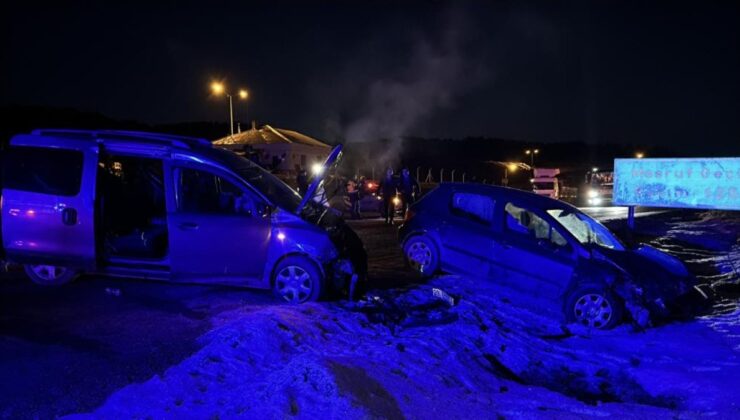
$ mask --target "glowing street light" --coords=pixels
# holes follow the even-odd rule
[[[224,85],[220,82],[212,82],[211,87],[212,92],[217,95],[220,95],[224,93],[225,89]]]
[[[524,151],[526,155],[530,156],[530,166],[534,167],[534,156],[538,154],[539,154],[539,149],[528,149]]]
[[[637,159],[641,159],[644,158],[644,153],[640,152],[637,152],[635,155],[635,156]]]
[[[516,162],[494,161],[487,161],[487,163],[494,164],[503,168],[504,170],[504,177],[502,180],[502,185],[508,185],[508,178],[509,172],[514,173],[520,169],[525,170],[532,170],[532,167],[522,162]]]
[[[230,129],[231,137],[234,133],[233,102],[233,98],[231,94],[226,91],[226,87],[223,83],[218,81],[213,81],[210,86],[213,94],[218,96],[222,95],[226,95],[229,100]],[[238,91],[239,98],[246,100],[248,97],[248,93],[246,89],[242,89]]]

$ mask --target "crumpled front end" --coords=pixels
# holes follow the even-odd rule
[[[611,251],[601,250],[592,252],[595,258],[615,268],[615,275],[607,282],[612,289],[625,303],[625,307],[637,325],[644,328],[651,325],[658,320],[673,317],[689,316],[696,313],[698,309],[710,302],[714,294],[709,285],[699,285],[680,260],[649,246],[643,246],[635,250],[627,251]]]

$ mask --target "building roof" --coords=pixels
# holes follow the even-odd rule
[[[264,125],[259,129],[253,124],[252,129],[236,133],[232,136],[228,136],[218,139],[213,142],[214,145],[245,145],[282,144],[299,144],[309,146],[325,148],[330,148],[330,146],[320,141],[295,131],[275,128],[269,125]]]

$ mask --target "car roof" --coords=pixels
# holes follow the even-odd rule
[[[194,149],[211,148],[212,146],[208,140],[199,138],[167,134],[137,131],[115,130],[89,130],[67,129],[36,129],[31,132],[30,136],[76,140],[88,140],[100,143],[105,143],[105,140],[122,141],[127,143],[136,144],[156,145],[189,150]]]
[[[495,198],[500,199],[511,199],[533,207],[553,209],[565,209],[572,210],[576,207],[564,202],[523,190],[500,186],[472,183],[442,183],[436,190],[444,193],[457,192],[464,192],[491,195]]]

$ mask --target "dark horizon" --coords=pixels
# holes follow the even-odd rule
[[[739,4],[716,1],[698,4],[681,2],[624,3],[620,2],[523,3],[437,2],[429,4],[379,2],[355,3],[324,2],[318,5],[295,2],[237,4],[221,7],[196,5],[146,6],[101,5],[81,7],[6,4],[1,7],[7,40],[2,51],[6,68],[0,105],[28,105],[71,108],[149,124],[201,121],[227,122],[228,101],[208,94],[209,83],[218,78],[234,89],[249,88],[251,98],[245,103],[235,100],[235,119],[248,125],[253,120],[297,130],[328,141],[409,137],[460,138],[475,136],[515,139],[535,143],[582,141],[592,144],[618,143],[672,148],[681,153],[737,154],[740,137],[740,60],[738,56]]]

